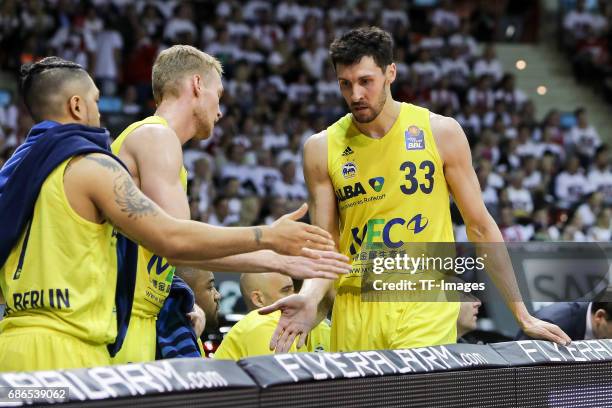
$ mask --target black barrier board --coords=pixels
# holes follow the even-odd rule
[[[535,340],[526,340],[491,344],[490,346],[500,354],[512,366],[528,366],[546,364],[548,363],[557,364],[569,363],[567,364],[600,362],[607,361],[612,361],[612,339],[604,339],[600,340],[595,340],[573,341],[569,346],[561,346],[551,342]]]
[[[278,385],[306,381],[332,380],[416,373],[426,373],[474,368],[495,367],[507,367],[507,362],[496,352],[487,345],[452,344],[451,345],[395,350],[362,351],[339,353],[302,353],[280,354],[247,358],[237,362],[263,388]]]
[[[397,408],[403,407],[421,408],[515,408],[515,369],[496,368],[422,374],[402,375],[368,378],[359,378],[287,384],[261,390],[260,407],[266,408],[339,407]]]
[[[89,401],[146,396],[150,395],[195,392],[203,393],[227,389],[250,388],[256,389],[256,384],[235,362],[197,358],[158,361],[154,362],[70,370],[0,373],[0,386],[6,389],[20,387],[35,387],[46,388],[69,387],[69,401]],[[20,402],[39,402],[25,399]],[[45,402],[54,402],[52,399]]]
[[[612,362],[603,362],[553,366],[527,367],[516,368],[516,395],[517,407],[526,408],[537,408],[541,407],[556,408],[607,408],[612,407]]]

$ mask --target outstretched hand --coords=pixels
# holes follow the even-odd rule
[[[301,348],[305,345],[308,333],[317,325],[317,305],[307,299],[304,295],[298,294],[294,294],[279,300],[271,305],[259,309],[259,314],[268,314],[280,310],[281,314],[277,327],[270,342],[270,349],[278,353],[284,353],[289,351],[296,338],[298,339],[297,348]]]

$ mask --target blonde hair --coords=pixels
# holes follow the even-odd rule
[[[160,53],[156,59],[152,72],[152,86],[155,103],[159,104],[166,95],[178,96],[180,91],[179,86],[180,81],[187,75],[198,73],[203,73],[207,76],[211,73],[213,69],[221,76],[224,72],[220,62],[214,57],[201,51],[194,47],[187,45],[174,45]]]

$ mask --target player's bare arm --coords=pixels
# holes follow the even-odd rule
[[[444,174],[450,190],[465,222],[468,238],[474,243],[504,243],[503,238],[497,225],[485,206],[482,199],[480,186],[472,164],[471,153],[467,139],[461,127],[454,119],[437,115],[431,114],[431,126],[441,158],[444,164]],[[545,339],[565,344],[570,341],[569,337],[557,326],[536,319],[529,314],[523,302],[508,253],[503,245],[487,246],[492,249],[489,258],[489,272],[492,279],[497,286],[520,326],[527,329],[532,337]]]
[[[333,241],[328,233],[317,227],[297,222],[287,216],[271,226],[226,228],[212,226],[202,223],[172,218],[138,189],[127,172],[114,159],[102,154],[92,154],[75,159],[70,172],[65,173],[64,179],[66,194],[69,202],[75,211],[84,218],[99,223],[106,219],[131,238],[152,251],[169,259],[186,260],[196,260],[209,259],[262,249],[271,249],[284,254],[301,255],[303,247],[326,250],[333,248]]]
[[[278,352],[287,352],[298,336],[298,348],[305,344],[307,333],[325,318],[333,302],[334,292],[332,281],[317,279],[310,279],[305,281],[299,294],[290,296],[260,310],[263,315],[280,309],[283,313],[271,340],[270,347]],[[335,196],[327,167],[327,147],[326,132],[321,132],[310,137],[304,147],[304,171],[306,182],[309,192],[309,201],[311,221],[316,225],[331,233],[337,246],[339,239],[338,216]]]
[[[131,174],[137,174],[141,191],[171,216],[180,219],[190,220],[190,212],[188,200],[180,179],[180,173],[183,164],[182,160],[183,156],[182,147],[174,131],[168,127],[157,125],[143,125],[130,134],[119,153],[119,157],[129,163],[134,163],[136,168]],[[180,265],[191,266],[199,269],[250,273],[279,272],[300,279],[316,276],[331,279],[336,278],[335,274],[348,272],[347,258],[333,251],[319,251],[298,257],[283,255],[268,250],[235,255],[206,261],[196,261],[186,265],[181,261]]]
[[[133,131],[126,140],[119,153],[121,159],[135,164],[135,171],[131,172],[138,175],[138,185],[141,191],[171,216],[180,219],[190,219],[189,203],[180,179],[180,172],[183,164],[182,147],[173,130],[164,126],[151,124],[153,125],[144,125]]]

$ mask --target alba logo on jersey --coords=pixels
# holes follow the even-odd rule
[[[366,193],[366,191],[361,183],[358,182],[353,185],[347,185],[340,189],[340,188],[336,190],[336,194],[338,201],[342,202],[348,199],[354,198]]]
[[[403,227],[405,229],[411,231],[415,234],[418,234],[425,230],[429,223],[428,219],[419,213],[408,220],[399,217],[388,220],[381,218],[374,218],[369,220],[362,228],[356,227],[351,228],[351,233],[353,241],[350,246],[350,251],[351,255],[356,255],[359,249],[364,242],[368,244],[382,241],[387,248],[400,248],[405,242],[400,239],[395,242],[391,237],[392,230]]]

